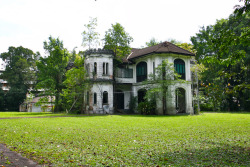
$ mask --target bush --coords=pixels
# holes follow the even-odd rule
[[[152,101],[147,101],[139,103],[137,109],[138,110],[140,114],[148,115],[152,115],[155,114],[156,106],[156,104],[154,100],[150,100]]]

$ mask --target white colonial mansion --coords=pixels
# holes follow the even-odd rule
[[[186,82],[176,82],[176,84],[169,86],[167,93],[171,95],[166,97],[167,114],[176,114],[179,112],[193,114],[192,97],[191,70],[190,69],[191,63],[194,58],[194,54],[171,43],[167,42],[164,42],[157,45],[141,49],[133,49],[130,55],[122,61],[124,62],[114,69],[114,61],[113,52],[106,50],[90,50],[85,53],[85,67],[87,70],[89,78],[92,82],[92,85],[87,94],[88,113],[115,113],[114,109],[125,111],[129,109],[129,103],[132,98],[130,97],[137,97],[137,103],[143,102],[146,92],[145,85],[141,82],[148,79],[149,75],[154,73],[157,66],[162,63],[163,60],[168,59],[169,63],[174,63],[175,70],[181,75],[181,79],[188,81]],[[156,103],[157,109],[157,114],[162,116],[163,112],[162,101],[158,99]],[[177,95],[175,90],[179,90],[181,96]]]

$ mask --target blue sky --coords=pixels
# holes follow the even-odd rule
[[[101,40],[106,32],[114,23],[119,22],[134,39],[134,41],[130,46],[137,47],[145,46],[145,42],[149,41],[153,37],[159,40],[164,41],[172,38],[184,42],[190,42],[190,37],[195,35],[199,30],[202,25],[206,26],[215,23],[217,19],[226,18],[233,12],[233,7],[237,4],[241,3],[237,0],[95,0],[18,0],[0,0],[0,53],[7,51],[9,46],[22,46],[30,49],[35,52],[38,51],[43,55],[45,54],[43,48],[43,43],[49,36],[58,37],[63,41],[66,48],[72,50],[75,46],[79,50],[85,50],[81,45],[82,38],[81,33],[85,30],[83,25],[88,23],[90,17],[97,17],[98,21],[98,25],[97,29],[100,34]]]

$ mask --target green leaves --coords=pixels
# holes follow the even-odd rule
[[[84,47],[88,46],[89,48],[87,49],[91,49],[94,45],[99,45],[99,35],[100,35],[97,31],[96,33],[97,22],[97,18],[91,18],[90,16],[90,19],[89,24],[86,24],[84,25],[87,30],[82,33],[83,38],[82,41],[82,46]]]
[[[196,58],[198,62],[204,65],[206,70],[201,73],[201,80],[206,83],[207,86],[210,83],[216,84],[219,88],[219,92],[225,95],[222,99],[213,89],[209,89],[205,86],[205,94],[212,96],[213,102],[217,101],[218,103],[220,100],[220,103],[213,104],[216,108],[223,107],[223,109],[238,110],[242,109],[248,110],[250,106],[245,102],[249,99],[249,95],[242,92],[243,89],[248,89],[249,79],[249,57],[250,53],[248,48],[249,38],[249,14],[245,13],[240,16],[231,15],[228,19],[222,19],[217,21],[215,25],[211,25],[206,27],[202,27],[199,33],[195,34],[197,36],[190,38],[194,45],[194,47],[197,51]],[[245,86],[247,87],[241,89],[237,89],[238,85]],[[227,86],[229,82],[231,86],[228,88]],[[218,77],[220,81],[216,81]]]
[[[59,104],[59,100],[61,99],[60,93],[62,93],[63,86],[63,82],[65,78],[66,67],[68,63],[68,52],[63,46],[63,42],[59,40],[59,38],[56,39],[50,36],[48,43],[46,40],[44,43],[44,48],[48,54],[48,57],[43,58],[41,57],[39,61],[38,60],[36,64],[38,69],[38,79],[39,81],[37,85],[37,88],[45,90],[44,94],[51,96],[55,96],[55,110],[58,111],[61,109],[61,104]]]
[[[113,50],[115,54],[116,58],[120,60],[126,56],[130,53],[130,48],[129,44],[133,41],[133,38],[127,33],[122,25],[118,23],[114,24],[112,24],[112,28],[111,28],[107,31],[106,31],[104,39],[103,38],[105,47],[103,48]]]

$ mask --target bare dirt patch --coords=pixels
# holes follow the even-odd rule
[[[42,167],[42,165],[39,165],[35,162],[24,157],[23,157],[19,154],[15,152],[9,150],[4,144],[0,144],[0,167]]]

